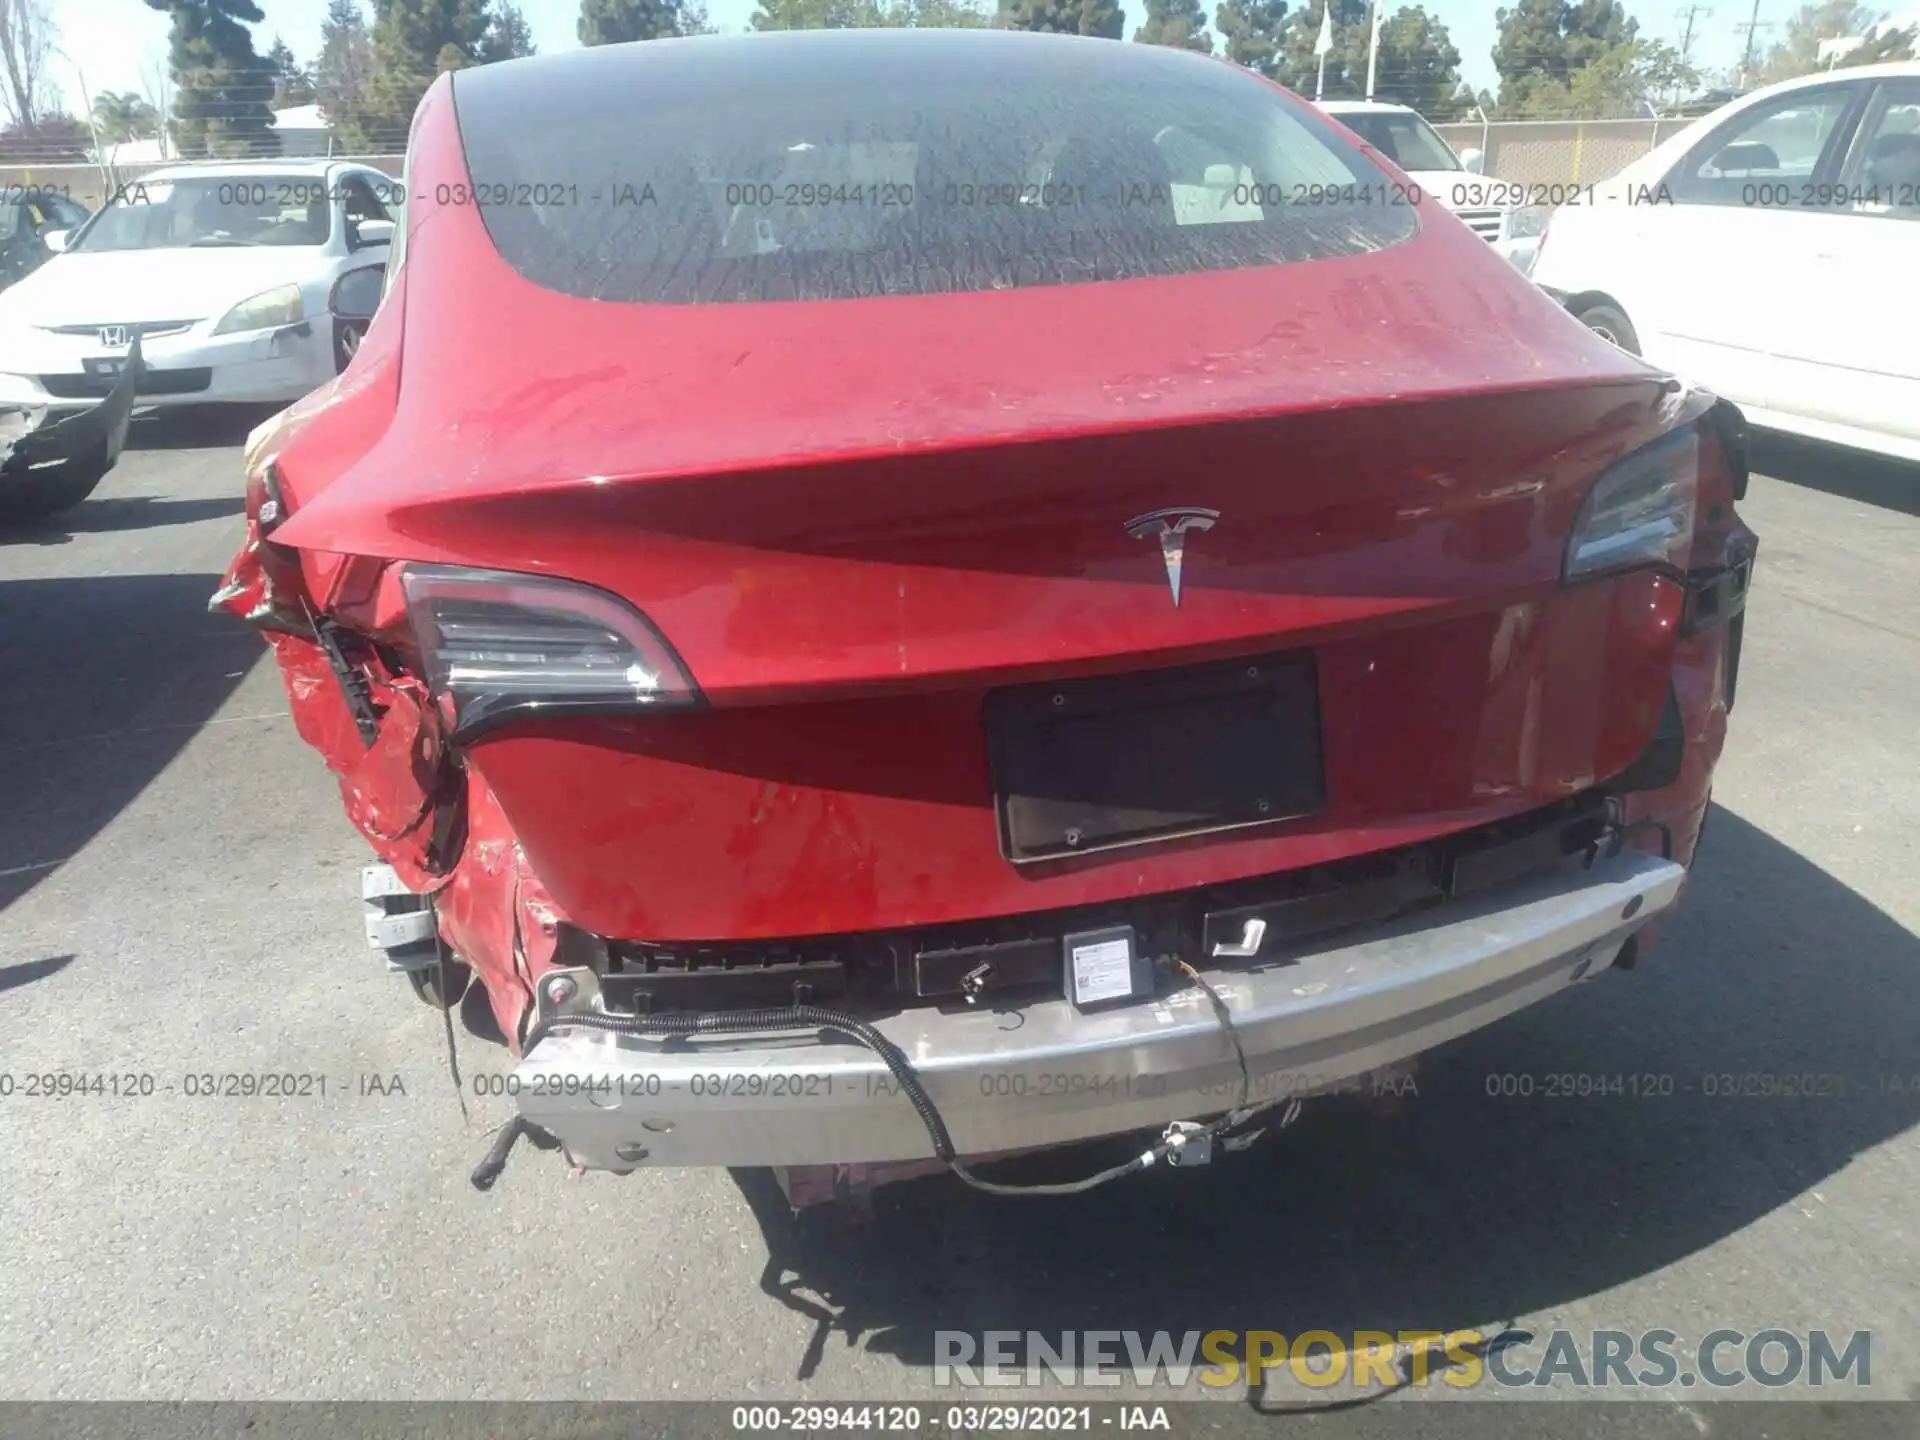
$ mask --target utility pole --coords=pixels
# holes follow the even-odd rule
[[[1754,0],[1750,21],[1734,28],[1746,30],[1746,40],[1739,72],[1739,88],[1744,89],[1749,82],[1752,72],[1755,44],[1762,26],[1758,19],[1760,0]]]
[[[1696,18],[1703,17],[1711,17],[1714,12],[1711,8],[1696,3],[1689,6],[1684,13],[1684,26],[1682,42],[1680,48],[1680,59],[1684,64],[1690,57],[1691,44]]]
[[[1371,14],[1371,33],[1369,53],[1368,74],[1365,98],[1370,102],[1374,98],[1381,30],[1381,7],[1380,0],[1373,0],[1370,6]]]
[[[1711,17],[1714,10],[1696,3],[1689,6],[1684,13],[1684,27],[1682,41],[1679,51],[1680,62],[1683,67],[1689,65],[1692,38],[1696,19],[1702,17]],[[1676,103],[1683,97],[1677,88],[1668,98],[1670,105]]]
[[[1323,0],[1322,21],[1314,52],[1318,59],[1318,73],[1314,97],[1317,104],[1323,98],[1324,82],[1327,55],[1335,48],[1331,17],[1331,0]]]
[[[94,109],[92,96],[81,67],[67,52],[57,46],[52,49],[72,67],[80,87],[82,103],[93,148],[95,163],[100,173],[103,187],[103,196],[110,197],[114,191],[115,174],[108,157],[108,147],[102,140],[98,121]]]

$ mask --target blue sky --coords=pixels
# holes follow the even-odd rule
[[[70,107],[79,110],[78,69],[90,91],[139,89],[141,68],[164,62],[168,19],[141,0],[53,0],[50,8],[64,52],[74,63],[56,77]],[[1496,79],[1489,56],[1495,37],[1495,0],[1427,0],[1427,8],[1446,22],[1463,57],[1463,71],[1471,84],[1493,88]],[[263,51],[277,32],[304,61],[316,54],[327,0],[256,0],[267,17],[256,29],[256,45]],[[1738,59],[1740,40],[1733,27],[1747,18],[1751,0],[1715,0],[1711,14],[1695,21],[1695,62],[1713,68]],[[577,0],[522,0],[522,7],[542,51],[573,47]],[[1627,0],[1628,12],[1640,20],[1643,33],[1678,43],[1685,4],[1678,0]],[[754,0],[709,0],[710,15],[722,30],[743,30],[754,8]],[[1760,20],[1775,27],[1762,33],[1763,42],[1798,5],[1800,0],[1760,0]],[[1143,16],[1142,0],[1123,0],[1130,35]],[[1319,0],[1294,0],[1293,8],[1318,13]],[[1403,0],[1384,0],[1391,12]],[[1203,0],[1211,17],[1214,0]]]

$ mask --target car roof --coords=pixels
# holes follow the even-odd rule
[[[287,159],[276,157],[258,157],[165,165],[136,178],[147,181],[167,181],[191,178],[212,173],[241,172],[252,175],[323,176],[335,169],[369,167],[335,158]]]
[[[1837,83],[1864,82],[1886,79],[1920,78],[1920,60],[1889,62],[1817,71],[1741,92],[1711,91],[1698,99],[1715,99],[1713,107],[1686,117],[1695,123],[1704,120],[1719,120],[1761,98],[1789,94],[1800,90],[1817,88]]]
[[[1920,78],[1920,60],[1888,62],[1818,71],[1747,92],[1738,97],[1743,101],[1762,94],[1775,94],[1842,81],[1902,78]]]
[[[1315,102],[1318,108],[1329,114],[1384,113],[1418,114],[1410,107],[1391,102],[1359,100],[1326,100]]]
[[[574,47],[449,72],[456,105],[462,95],[531,96],[543,89],[601,80],[613,72],[628,76],[672,75],[676,86],[731,88],[726,77],[752,74],[757,81],[775,85],[829,65],[852,75],[865,65],[908,65],[927,68],[1017,66],[1025,83],[1045,83],[1049,75],[1128,74],[1224,62],[1178,46],[1116,45],[1099,37],[1016,30],[916,26],[759,31],[740,34],[708,34],[618,45]]]

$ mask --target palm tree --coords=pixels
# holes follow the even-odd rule
[[[158,133],[157,116],[152,106],[135,92],[118,92],[106,91],[94,98],[93,117],[101,142],[109,144],[152,137]]]

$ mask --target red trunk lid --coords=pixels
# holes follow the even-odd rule
[[[1627,766],[1650,737],[1664,697],[1679,589],[1644,575],[1562,589],[1561,553],[1585,488],[1605,465],[1672,423],[1669,382],[1587,333],[1451,218],[1428,210],[1414,239],[1377,253],[1244,270],[1008,292],[782,304],[628,305],[573,299],[535,287],[500,261],[473,210],[417,186],[406,265],[404,371],[392,423],[324,488],[296,438],[281,457],[295,511],[274,539],[305,549],[536,571],[602,585],[642,608],[679,652],[713,708],[707,713],[510,724],[471,749],[556,901],[584,926],[615,937],[693,939],[877,929],[1071,905],[1276,871],[1423,838],[1571,794]],[[983,711],[989,690],[1024,679],[1121,672],[1283,650],[1315,653],[1327,800],[1316,815],[1237,833],[1018,869],[1000,854]],[[1158,540],[1129,534],[1129,520],[1170,506],[1218,511],[1213,525],[1187,534],[1179,606]],[[420,150],[431,161],[452,130],[424,114]]]

